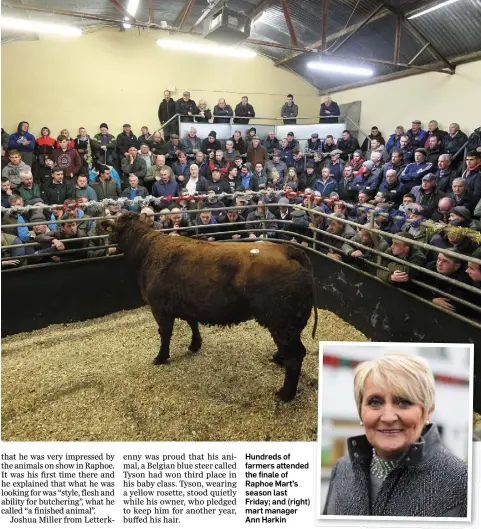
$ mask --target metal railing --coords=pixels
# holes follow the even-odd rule
[[[353,265],[356,261],[374,269],[388,270],[382,263],[363,258],[350,258],[341,248],[330,243],[329,239],[354,247],[374,255],[383,260],[397,263],[421,273],[426,276],[440,279],[469,293],[481,296],[481,290],[471,285],[464,283],[385,253],[377,248],[366,245],[316,227],[311,223],[308,228],[303,227],[310,236],[292,229],[293,222],[275,218],[264,217],[252,220],[245,220],[238,222],[188,226],[183,226],[178,229],[184,233],[195,232],[192,238],[205,237],[221,238],[221,242],[229,235],[237,233],[243,235],[275,233],[289,239],[258,238],[236,239],[241,242],[256,240],[266,240],[299,245],[311,252],[327,257],[326,253],[318,250],[320,247],[344,256],[350,260],[339,265],[348,266],[366,274],[366,272]],[[391,233],[346,219],[342,219],[331,214],[313,210],[310,201],[307,207],[293,203],[287,208],[302,210],[313,221],[316,215],[328,220],[335,220],[358,229],[363,229],[388,239],[400,240],[408,245],[454,257],[459,261],[476,263],[481,266],[481,260],[460,254],[415,240],[408,240],[397,234]],[[69,239],[60,239],[61,243],[106,239],[107,243],[79,248],[60,250],[52,249],[52,252],[14,257],[3,257],[2,262],[16,259],[23,262],[41,257],[45,258],[101,250],[117,247],[114,243],[108,243],[111,234],[105,233],[99,235]],[[410,282],[420,288],[440,295],[454,301],[476,313],[481,312],[481,304],[476,304],[439,289],[418,279],[411,279]],[[116,219],[111,216],[97,217],[55,221],[60,224],[73,221],[80,223]],[[236,205],[211,211],[250,210],[259,208],[257,204],[242,206]],[[40,221],[20,224],[26,226],[45,225],[49,222]],[[206,211],[204,208],[182,211],[190,215]],[[286,206],[276,202],[265,204],[264,208]],[[166,234],[177,230],[173,227],[156,230]],[[2,245],[2,251],[16,248],[20,245]],[[13,228],[18,225],[8,224],[1,228]],[[64,263],[49,263],[49,266],[58,266]],[[25,265],[32,269],[40,264]],[[208,234],[200,233],[206,229],[210,230]],[[27,246],[34,246],[39,243],[31,243]],[[162,214],[156,212],[154,218]],[[272,227],[273,223],[277,224],[277,228]],[[371,277],[377,277],[372,274],[367,274]],[[211,231],[217,227],[219,231]],[[4,272],[15,271],[11,269]]]

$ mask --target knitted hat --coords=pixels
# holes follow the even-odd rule
[[[464,206],[458,206],[451,209],[450,213],[453,213],[461,217],[467,221],[471,222],[471,214],[469,210]]]
[[[45,216],[39,211],[32,213],[32,215],[30,217],[30,222],[38,222],[42,221],[45,222],[46,220]]]
[[[214,130],[210,131],[208,136],[211,137],[212,137],[216,138],[217,136],[217,135],[216,131],[212,131]]]
[[[366,160],[368,161],[363,162],[362,166],[368,168],[371,172],[374,166],[374,162],[370,160]]]

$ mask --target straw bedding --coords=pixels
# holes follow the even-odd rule
[[[252,321],[232,328],[200,327],[204,342],[201,353],[194,356],[187,352],[190,341],[190,329],[184,322],[176,321],[171,347],[171,363],[166,366],[153,366],[152,361],[160,346],[157,328],[149,309],[145,307],[83,322],[52,326],[38,331],[10,336],[3,341],[2,362],[2,439],[6,441],[315,441],[317,434],[318,340],[366,341],[365,336],[329,311],[319,311],[319,325],[315,342],[311,337],[313,316],[304,331],[303,340],[308,350],[299,384],[298,396],[292,403],[278,403],[273,394],[282,386],[284,371],[269,360],[275,348],[269,332]]]

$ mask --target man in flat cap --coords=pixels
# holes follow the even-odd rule
[[[199,113],[199,111],[195,102],[190,97],[190,91],[183,91],[183,97],[179,99],[176,103],[176,112],[181,115],[180,122],[193,122],[194,120],[193,116]]]

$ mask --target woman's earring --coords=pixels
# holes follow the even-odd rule
[[[427,425],[430,424],[429,418],[427,421],[426,419],[426,423]]]
[[[361,421],[360,420],[360,425],[363,426],[363,422]]]

